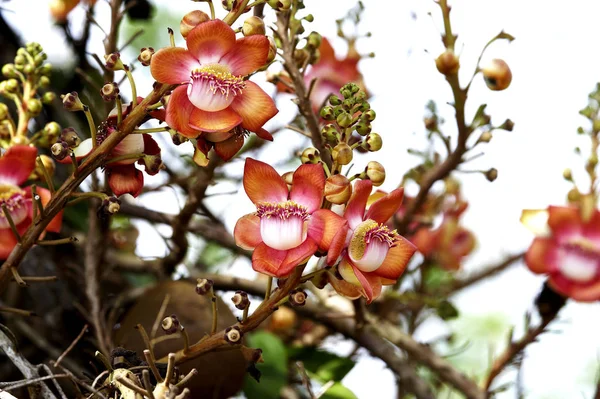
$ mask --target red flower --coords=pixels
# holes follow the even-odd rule
[[[19,234],[23,234],[32,222],[33,210],[32,194],[30,187],[21,188],[20,186],[24,183],[35,169],[37,153],[37,148],[21,145],[16,145],[8,149],[0,159],[0,204],[6,206],[9,216],[15,224]],[[16,239],[4,211],[0,209],[0,259],[6,259],[17,243]],[[59,232],[62,225],[62,211],[46,226],[46,231]],[[51,194],[48,190],[38,187],[37,192],[44,206],[49,202]]]
[[[245,164],[243,183],[245,191],[257,208],[257,212],[245,216],[239,219],[234,230],[234,235],[237,245],[245,249],[253,249],[252,264],[255,271],[277,277],[284,277],[290,274],[294,268],[312,256],[319,248],[327,250],[336,232],[344,225],[345,221],[329,210],[321,209],[325,179],[323,168],[319,164],[302,165],[294,172],[291,190],[281,176],[268,164],[248,158]]]
[[[158,82],[169,84],[183,84],[174,90],[167,104],[166,121],[169,126],[188,138],[196,138],[201,135],[200,140],[216,143],[215,149],[223,159],[229,159],[241,148],[245,131],[255,132],[260,138],[272,140],[272,136],[261,127],[278,112],[272,99],[259,86],[244,78],[266,64],[269,48],[269,41],[265,36],[257,35],[236,39],[234,30],[221,20],[213,20],[197,25],[186,37],[187,49],[173,47],[163,48],[155,53],[151,62],[151,73]],[[204,150],[205,145],[199,142],[198,149]]]
[[[530,270],[535,273],[548,275],[548,284],[557,292],[578,301],[592,302],[600,299],[600,212],[595,209],[589,217],[584,220],[579,209],[574,207],[565,207],[549,206],[548,211],[548,225],[550,232],[549,236],[535,238],[525,256],[525,261]],[[524,220],[528,214],[524,210]]]
[[[328,272],[329,281],[336,290],[343,295],[354,298],[364,295],[369,303],[379,296],[383,285],[393,284],[404,271],[409,261],[416,250],[415,246],[385,224],[398,210],[401,204],[403,196],[403,188],[397,189],[377,200],[365,211],[372,188],[372,182],[368,180],[360,180],[355,185],[354,192],[345,210],[344,216],[348,223],[336,235],[332,242],[327,258],[328,264],[332,265],[342,256],[338,269],[341,279]]]

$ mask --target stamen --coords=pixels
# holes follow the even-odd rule
[[[349,246],[349,250],[353,259],[362,259],[369,244],[374,240],[385,244],[390,248],[399,240],[399,236],[396,230],[391,230],[386,226],[369,219],[369,220],[362,222],[353,232]]]
[[[293,216],[298,217],[304,221],[306,221],[310,216],[307,210],[307,208],[292,201],[285,201],[287,202],[275,203],[263,203],[257,204],[257,214],[260,218],[267,217],[265,218],[277,217],[283,220],[286,220]]]
[[[6,210],[10,215],[14,222],[18,224],[26,217],[26,212],[25,208],[26,204],[24,193],[19,187],[11,185],[4,184],[0,186],[0,205],[3,205]],[[3,210],[0,210],[0,225],[4,228],[8,227],[8,222]]]
[[[227,99],[230,94],[235,95],[241,94],[246,85],[242,76],[236,76],[231,74],[227,66],[218,64],[211,64],[193,70],[191,75],[192,81],[204,81],[208,83],[208,90],[214,94],[218,92]]]

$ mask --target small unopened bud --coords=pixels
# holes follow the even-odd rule
[[[514,127],[514,123],[512,120],[508,119],[507,119],[503,122],[504,123],[497,128],[502,129],[510,132],[511,131],[512,131]]]
[[[50,80],[49,78],[45,76],[41,76],[38,81],[38,83],[39,87],[43,88],[47,88],[50,84]]]
[[[103,209],[109,214],[114,214],[118,213],[120,209],[120,205],[121,201],[116,197],[115,196],[111,196],[104,200],[103,201],[101,207]]]
[[[384,167],[380,163],[376,161],[370,161],[367,165],[365,171],[367,176],[372,182],[373,186],[380,186],[385,180],[386,175]]]
[[[371,122],[376,118],[376,113],[374,110],[370,109],[369,110],[364,112],[362,115],[363,118],[368,121]]]
[[[508,88],[510,84],[512,79],[512,75],[511,71],[509,67],[505,61],[500,59],[493,59],[490,63],[481,69],[485,82],[489,89],[496,91],[500,91]]]
[[[367,150],[371,152],[375,152],[380,150],[382,147],[382,139],[380,135],[376,133],[369,133],[365,139],[363,147]]]
[[[146,173],[150,175],[156,175],[164,166],[161,157],[160,153],[153,155],[144,155],[140,162],[144,164]]]
[[[118,86],[116,82],[110,82],[112,83],[107,83],[101,88],[100,92],[101,96],[104,101],[109,102],[115,100],[120,91]]]
[[[283,174],[282,177],[285,182],[288,186],[290,189],[293,181],[293,176],[294,172],[290,171]]]
[[[56,94],[53,92],[47,92],[43,94],[42,99],[42,103],[48,105],[52,103],[56,98]]]
[[[242,28],[242,32],[244,36],[261,35],[265,35],[266,30],[265,25],[263,19],[257,16],[251,16],[244,21]]]
[[[66,143],[70,148],[74,148],[78,146],[81,142],[81,139],[73,128],[66,128],[64,129],[63,129],[60,135],[60,140]]]
[[[480,136],[477,141],[479,143],[489,143],[493,137],[491,132],[487,131],[484,131]]]
[[[164,318],[161,323],[161,327],[165,333],[165,334],[170,335],[175,333],[179,331],[181,326],[179,321],[175,314]]]
[[[347,112],[343,111],[345,112],[341,112],[336,118],[336,121],[338,125],[344,128],[349,127],[352,123],[353,119],[351,115]]]
[[[274,10],[278,11],[282,11],[290,9],[291,5],[291,0],[267,0],[267,2]]]
[[[582,196],[581,195],[581,194],[577,188],[574,188],[570,190],[567,195],[567,198],[570,203],[576,203],[580,201]]]
[[[59,141],[52,145],[51,150],[52,155],[58,160],[62,160],[67,157],[70,152],[69,146],[63,141]]]
[[[320,153],[316,148],[310,147],[309,147],[302,152],[301,157],[301,162],[304,164],[314,164],[318,163],[321,159],[320,157]]]
[[[237,309],[244,310],[249,306],[250,302],[247,293],[242,291],[236,291],[234,295],[231,299],[234,305]]]
[[[15,78],[19,75],[17,75],[17,71],[14,64],[8,63],[10,64],[5,64],[2,68],[2,74],[7,78]]]
[[[457,73],[459,69],[460,65],[459,59],[453,50],[448,49],[439,55],[435,61],[436,67],[440,73],[444,75],[448,75]]]
[[[48,63],[47,63],[43,65],[42,65],[38,70],[41,75],[49,77],[51,75],[52,71],[52,65]]]
[[[272,37],[268,37],[269,43],[269,49],[267,59],[267,63],[268,63],[272,62],[275,58],[277,54],[277,46],[273,38]]]
[[[352,194],[352,185],[349,179],[345,176],[340,174],[336,174],[331,176],[327,178],[325,185],[324,192],[325,199],[330,202],[334,204],[345,204],[350,198]]]
[[[16,93],[19,88],[19,84],[17,80],[13,78],[12,78],[5,81],[4,88],[8,93]]]
[[[221,2],[223,7],[226,11],[231,11],[236,0],[222,0]]]
[[[212,288],[214,284],[213,280],[202,278],[198,278],[195,290],[198,295],[206,295]]]
[[[370,133],[372,129],[372,125],[367,121],[363,120],[360,120],[354,127],[356,131],[359,135],[364,136]]]
[[[27,109],[28,113],[32,116],[37,116],[41,112],[43,108],[42,103],[39,99],[35,98],[34,98],[27,100]]]
[[[336,106],[341,104],[342,102],[342,100],[336,95],[331,95],[328,100],[329,104],[333,106]]]
[[[572,181],[573,177],[572,178],[572,173],[571,169],[567,168],[563,170],[563,178],[568,181]]]
[[[332,151],[332,157],[338,164],[343,165],[348,165],[352,161],[353,157],[353,151],[351,147],[345,142],[341,142],[334,147]]]
[[[54,175],[56,167],[55,164],[54,160],[50,157],[42,153],[39,157],[44,168],[50,177]],[[44,174],[44,173],[40,166],[36,164],[36,175],[40,177],[41,178],[43,178]]]
[[[9,115],[8,108],[5,104],[0,102],[0,121],[7,119]]]
[[[337,141],[338,132],[336,128],[333,124],[327,124],[321,128],[321,133],[326,140],[331,141]]]
[[[317,49],[321,46],[322,40],[322,36],[318,33],[313,31],[308,35],[307,40],[307,44],[313,48]]]
[[[303,49],[296,49],[294,52],[294,60],[298,66],[300,66],[304,65],[310,55],[310,54],[307,50]]]
[[[147,47],[149,48],[143,47],[145,48],[142,48],[138,57],[138,61],[144,66],[149,66],[151,62],[152,56],[154,55],[155,51],[152,47]]]
[[[172,131],[172,133],[171,137],[174,144],[178,146],[185,142],[189,141],[190,140],[186,137],[180,134],[175,131]]]
[[[114,53],[108,54],[104,56],[106,64],[105,65],[107,69],[112,71],[125,70],[124,65],[121,59],[120,58],[120,53],[116,52]]]
[[[229,327],[225,330],[225,334],[224,338],[228,343],[232,344],[236,344],[240,342],[243,336],[242,332],[238,326],[231,326],[233,327]]]
[[[182,19],[180,23],[180,32],[183,37],[186,38],[190,31],[200,24],[209,21],[210,17],[204,12],[199,10],[195,10],[186,14]]]
[[[320,111],[320,117],[326,120],[333,120],[334,118],[334,112],[332,107],[330,106],[324,106]]]
[[[289,295],[289,301],[292,306],[304,306],[306,302],[307,296],[306,292],[302,290],[294,290],[296,291],[292,291]]]
[[[65,94],[61,96],[63,103],[64,108],[69,111],[82,111],[84,108],[84,106],[80,99],[77,92],[73,91],[73,92],[66,94]]]
[[[61,128],[59,124],[58,123],[53,121],[48,123],[44,126],[43,133],[47,138],[50,142],[52,142],[56,140],[61,132]]]
[[[488,181],[492,182],[496,180],[498,176],[498,171],[496,168],[492,168],[485,172],[485,176]]]

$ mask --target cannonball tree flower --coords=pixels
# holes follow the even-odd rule
[[[348,221],[347,225],[338,231],[331,243],[326,262],[330,265],[335,264],[341,255],[337,270],[340,276],[328,272],[329,281],[336,290],[343,295],[353,298],[363,296],[370,302],[379,296],[383,285],[393,284],[404,271],[408,263],[417,249],[414,245],[385,224],[398,210],[402,202],[403,194],[403,188],[394,190],[374,202],[366,209],[372,188],[372,182],[368,180],[361,180],[355,183],[354,191],[344,211],[344,218]]]
[[[31,187],[21,187],[28,179],[36,167],[37,148],[21,145],[16,145],[8,149],[4,155],[0,157],[0,204],[6,207],[9,216],[14,223],[19,234],[23,234],[27,228],[31,225],[33,216],[33,203]],[[7,217],[0,208],[0,259],[6,259],[18,242],[12,230]],[[46,227],[45,231],[59,232],[62,225],[62,210]],[[51,197],[50,191],[38,186],[36,192],[40,197],[42,205],[46,205]]]
[[[590,302],[600,300],[600,213],[597,209],[593,209],[590,215],[583,215],[582,210],[576,207],[570,207],[550,206],[547,211],[547,223],[548,231],[546,235],[535,238],[525,256],[525,261],[529,269],[534,273],[547,275],[550,287],[558,293],[578,301]],[[533,219],[544,214],[534,211],[524,211],[522,221],[527,226],[531,228]]]
[[[345,220],[329,210],[321,209],[325,179],[323,168],[318,164],[301,165],[294,173],[290,189],[274,168],[263,162],[248,158],[245,163],[243,185],[248,196],[256,206],[256,212],[244,216],[238,220],[234,230],[234,235],[237,245],[248,250],[254,249],[252,260],[252,265],[255,271],[276,277],[284,277],[290,274],[296,266],[309,259],[318,249],[327,250],[336,232],[346,224]]]
[[[269,50],[269,41],[266,36],[254,35],[237,39],[234,30],[221,20],[212,20],[200,24],[190,31],[186,38],[187,48],[169,47],[161,49],[153,55],[151,63],[151,73],[158,82],[169,84],[181,84],[172,93],[168,101],[166,111],[166,121],[169,126],[184,136],[193,139],[198,138],[197,148],[204,153],[207,149],[207,143],[215,143],[215,150],[224,159],[229,159],[242,147],[244,137],[248,131],[253,132],[263,139],[272,140],[271,135],[262,126],[278,112],[273,100],[255,83],[246,79],[248,75],[254,72],[266,64]]]

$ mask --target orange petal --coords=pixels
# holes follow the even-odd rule
[[[330,247],[336,234],[342,230],[347,231],[347,221],[343,218],[328,209],[319,209],[312,213],[312,214],[308,224],[308,236],[317,242],[319,249],[325,251],[329,250]]]
[[[352,299],[356,299],[362,296],[362,291],[356,286],[345,281],[346,280],[336,278],[331,272],[327,272],[327,278],[332,287],[341,295],[348,298]]]
[[[246,85],[241,94],[236,96],[230,107],[242,117],[242,126],[246,129],[253,132],[258,132],[264,124],[276,115],[278,111],[272,98],[266,93],[255,83],[250,81],[245,81]]]
[[[402,187],[394,190],[387,195],[373,203],[367,211],[365,218],[364,220],[371,219],[379,223],[386,223],[398,210],[402,202],[404,191]]]
[[[247,250],[251,250],[257,247],[262,242],[260,230],[260,218],[254,214],[248,214],[239,219],[236,224],[234,230],[234,236],[236,244],[240,247]]]
[[[242,117],[230,107],[227,108],[220,111],[212,112],[205,111],[194,107],[190,116],[189,123],[190,127],[205,132],[223,132],[231,130],[242,122]]]
[[[11,184],[18,186],[26,181],[35,168],[37,153],[37,149],[34,147],[22,145],[16,145],[9,148],[6,152],[0,159],[0,182]]]
[[[363,273],[351,264],[351,262],[345,257],[338,266],[338,271],[343,278],[349,283],[354,285],[359,288],[363,296],[367,299],[367,303],[371,302],[381,291],[381,283],[377,284],[378,277],[372,278],[374,277],[368,278],[367,275],[372,273]],[[374,291],[374,286],[376,287],[379,286],[378,292]]]
[[[187,86],[185,85],[176,88],[172,93],[168,101],[166,112],[166,123],[173,129],[177,131],[184,136],[190,138],[195,138],[202,132],[189,126],[190,115],[196,108],[189,100],[187,94]]]
[[[395,243],[393,247],[389,250],[387,255],[381,266],[373,272],[375,274],[386,279],[397,280],[399,276],[403,273],[411,258],[416,251],[416,247],[411,242],[400,236],[399,241]]]
[[[186,83],[190,81],[192,70],[200,66],[198,61],[188,50],[177,47],[166,47],[159,50],[152,56],[150,70],[153,77],[157,82],[168,84],[177,84]]]
[[[238,39],[235,44],[221,59],[219,63],[228,65],[233,75],[241,76],[245,76],[257,70],[266,64],[269,50],[269,41],[265,35],[253,35]]]
[[[355,229],[364,219],[365,207],[371,192],[372,186],[372,182],[369,180],[360,180],[355,183],[354,190],[345,210],[344,216],[349,222],[350,228]]]
[[[550,206],[548,209],[548,225],[554,234],[561,234],[568,233],[580,230],[583,224],[579,210],[574,207],[568,207]]]
[[[275,170],[273,167],[263,162],[255,160],[251,158],[247,158],[245,163],[243,181],[243,185],[246,192],[251,201],[255,204],[265,202],[275,203],[287,201],[288,197],[288,189],[286,184],[279,174]]]
[[[322,38],[321,44],[319,48],[319,53],[320,55],[318,64],[319,63],[327,63],[336,61],[335,52],[333,48],[327,38]]]
[[[279,268],[277,273],[277,277],[285,277],[289,275],[293,270],[297,266],[307,261],[317,251],[318,247],[315,241],[308,237],[302,244],[295,248],[288,250],[285,258]]]
[[[558,244],[554,239],[550,238],[539,237],[534,239],[525,256],[525,263],[532,272],[540,274],[549,272],[551,270],[551,266],[548,261],[548,259],[552,253],[552,252]]]
[[[186,39],[188,49],[193,56],[199,60],[201,64],[218,63],[222,56],[231,50],[236,43],[235,34],[230,26],[220,20],[212,20],[200,24],[190,31]]]
[[[332,240],[328,250],[327,257],[327,265],[331,266],[335,264],[342,252],[346,247],[346,243],[349,230],[350,232],[348,225],[346,225],[336,232]]]
[[[106,172],[108,175],[108,182],[109,186],[115,195],[118,196],[128,193],[135,197],[142,193],[144,179],[142,172],[133,165],[123,165],[121,166],[107,167]]]
[[[323,193],[325,185],[325,176],[323,168],[320,164],[306,164],[301,166],[293,173],[292,185],[290,193],[290,199],[306,207],[308,212],[311,213],[320,208],[323,201]]]
[[[411,238],[411,242],[416,246],[418,250],[422,255],[426,257],[430,256],[435,249],[438,245],[439,238],[440,234],[439,234],[438,230],[432,230],[425,228],[420,228]]]
[[[287,255],[287,251],[280,251],[269,247],[265,244],[261,242],[255,249],[252,256],[252,267],[256,272],[268,275],[274,277],[278,276],[278,271],[281,264]]]
[[[0,229],[0,260],[6,260],[10,254],[17,243],[17,241],[11,229]]]
[[[588,285],[582,285],[576,284],[558,275],[556,276],[551,276],[548,281],[549,285],[557,292],[574,300],[582,302],[594,302],[600,300],[600,279]]]
[[[235,156],[244,144],[244,140],[243,136],[237,135],[233,135],[228,139],[223,141],[215,142],[214,145],[215,152],[217,153],[222,160],[226,161],[230,160],[234,156]]]

